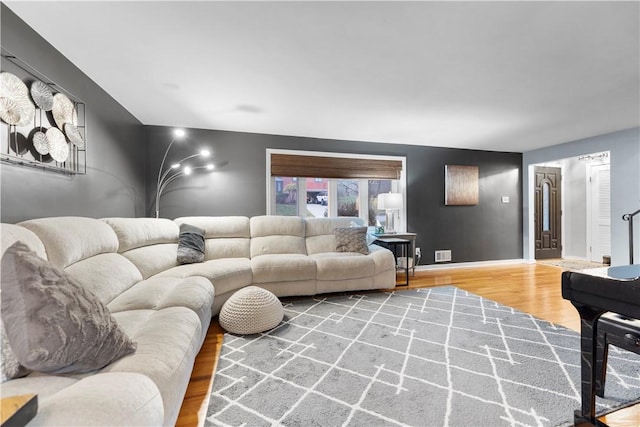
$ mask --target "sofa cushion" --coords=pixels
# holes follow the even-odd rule
[[[179,228],[177,224],[168,219],[146,218],[103,218],[102,221],[110,226],[114,231],[120,243],[119,252],[128,259],[138,268],[144,279],[148,278],[162,271],[178,265],[177,255]]]
[[[256,237],[251,239],[251,257],[272,254],[289,254],[306,255],[306,250],[304,240],[303,238],[295,236],[266,236],[264,237]]]
[[[117,236],[119,243],[118,251],[122,253],[136,248],[163,243],[177,243],[178,239],[179,229],[177,224],[169,219],[157,218],[103,218],[102,221],[109,225],[113,230]]]
[[[101,254],[88,258],[68,266],[64,271],[84,288],[99,298],[102,303],[107,304],[118,295],[143,279],[141,273],[131,261],[119,254],[115,253],[108,253],[106,254]]]
[[[35,233],[43,243],[46,250],[48,260],[55,268],[64,268],[72,264],[95,255],[118,251],[118,240],[112,229],[101,221],[96,219],[81,217],[54,217],[29,220],[19,224]]]
[[[195,358],[202,344],[208,324],[202,325],[198,316],[193,310],[185,307],[170,307],[159,310],[132,310],[113,313],[114,317],[128,336],[135,340],[138,346],[136,352],[105,367],[101,372],[134,372],[142,374],[151,379],[159,389],[163,399],[164,409],[164,425],[174,425],[179,412],[190,377]]]
[[[211,282],[209,286],[213,287],[216,295],[218,295],[250,285],[252,282],[252,273],[250,260],[246,258],[233,258],[229,259],[211,260],[203,263],[188,265],[182,265],[164,271],[154,276],[154,278],[169,277],[175,277],[184,278],[194,276],[201,276],[206,278]]]
[[[182,217],[175,220],[177,224],[189,223],[205,230],[205,260],[211,260],[229,258],[250,258],[250,222],[248,217],[236,216],[220,216],[218,217]]]
[[[353,279],[369,277],[374,276],[375,266],[374,260],[371,257],[356,253],[322,253],[310,256],[315,260],[317,266],[317,280],[330,280]]]
[[[234,258],[250,258],[250,238],[205,238],[205,260],[214,260]]]
[[[306,251],[309,255],[324,252],[335,252],[336,248],[335,238],[333,232],[336,227],[350,227],[353,220],[358,218],[340,217],[338,218],[305,218]]]
[[[251,262],[246,258],[231,258],[229,259],[216,259],[198,264],[182,265],[169,269],[157,274],[152,277],[182,277],[201,276],[209,279],[216,295],[242,288],[251,284],[253,277],[251,273]]]
[[[177,252],[177,261],[181,264],[199,263],[204,261],[205,247],[205,231],[198,227],[189,224],[183,223],[180,224],[180,228]]]
[[[124,252],[122,255],[134,264],[141,274],[144,279],[148,278],[156,274],[178,265],[177,258],[177,243],[165,243],[141,247]]]
[[[383,272],[392,271],[395,279],[395,268],[396,270],[395,258],[393,254],[390,250],[377,245],[370,245],[369,248],[370,253],[369,253],[368,257],[374,261],[375,272],[373,273],[377,276]]]
[[[336,243],[336,252],[345,252],[360,253],[366,255],[369,253],[366,240],[367,227],[340,227],[333,230]]]
[[[376,276],[371,277],[333,280],[317,280],[317,294],[354,291],[360,291],[364,290],[385,288],[389,289],[395,287],[395,282],[390,286],[381,287],[376,285]]]
[[[316,277],[316,262],[311,258],[305,255],[293,254],[271,254],[252,257],[251,262],[251,266],[254,284],[274,282],[285,282],[305,280],[314,280]]]
[[[77,284],[67,275],[39,257],[24,244],[17,242],[6,251],[2,258],[2,299],[1,303],[2,317],[10,344],[21,364],[30,369],[46,372],[86,372],[100,368],[134,351],[136,346],[123,332],[111,316],[106,306],[96,297]]]
[[[28,229],[14,224],[8,224],[2,223],[0,226],[0,240],[1,238],[0,254],[4,253],[8,248],[16,242],[20,241],[25,244],[40,257],[44,259],[47,259],[46,251],[44,245],[37,236],[37,235]]]
[[[202,277],[196,276],[183,278],[166,277],[162,278],[156,277],[145,280],[138,283],[118,296],[112,301],[107,306],[112,313],[133,310],[158,310],[176,306],[189,308],[197,314],[202,324],[208,324],[212,315],[211,308],[214,298],[214,290],[209,281]]]
[[[305,237],[305,227],[303,218],[295,216],[263,215],[250,218],[250,225],[251,237],[279,236],[278,235],[284,236],[291,235],[289,236]]]
[[[153,381],[145,376],[137,373],[125,373],[119,372],[104,374],[100,373],[84,377],[45,375],[37,373],[2,385],[3,396],[12,396],[33,393],[38,393],[38,408],[35,416],[28,425],[42,426],[159,426],[164,424],[162,396]]]
[[[299,254],[306,255],[306,248],[304,239],[305,231],[304,220],[299,217],[277,216],[258,216],[251,218],[250,222],[251,230],[251,257],[269,254]]]
[[[199,217],[195,216],[193,217],[181,217],[174,220],[179,225],[186,223],[193,225],[205,230],[205,238],[250,238],[249,218],[242,216],[203,216]]]

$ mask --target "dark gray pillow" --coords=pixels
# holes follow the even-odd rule
[[[366,241],[367,227],[346,227],[342,228],[334,228],[334,234],[336,245],[336,252],[352,252],[361,253],[367,255],[369,251]]]
[[[20,364],[9,343],[4,326],[2,323],[0,317],[0,347],[1,351],[0,356],[0,373],[1,377],[0,379],[3,383],[9,380],[27,375],[30,371]]]
[[[177,255],[177,261],[181,264],[199,263],[204,261],[205,247],[205,230],[199,228],[188,224],[180,224],[180,228]]]
[[[136,346],[119,327],[104,304],[93,294],[79,285],[64,272],[56,269],[21,242],[16,242],[7,249],[1,260],[1,315],[9,343],[20,364],[32,370],[50,373],[82,373],[99,369],[134,351]]]

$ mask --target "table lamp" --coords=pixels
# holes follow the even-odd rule
[[[378,209],[381,209],[385,210],[386,216],[385,233],[396,233],[395,224],[394,211],[402,209],[403,204],[402,201],[402,193],[389,193],[383,193],[378,195]]]

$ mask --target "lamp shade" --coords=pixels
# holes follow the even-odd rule
[[[378,209],[391,210],[397,210],[402,209],[403,204],[402,195],[401,193],[383,193],[378,195]]]

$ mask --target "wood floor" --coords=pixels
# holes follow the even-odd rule
[[[411,279],[409,288],[416,288],[449,285],[453,285],[473,293],[532,314],[542,319],[548,320],[575,330],[579,331],[579,317],[572,305],[561,297],[560,277],[562,268],[540,264],[515,264],[507,266],[447,269],[417,272]],[[189,385],[176,425],[194,427],[203,423],[206,416],[206,406],[222,342],[223,332],[215,318],[208,333],[204,344],[196,360]],[[640,427],[640,404],[634,406],[607,416],[600,419],[613,427]],[[395,290],[407,289],[400,287]]]

